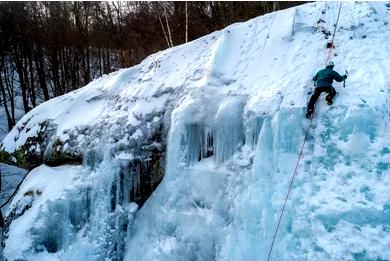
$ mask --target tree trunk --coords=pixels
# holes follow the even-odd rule
[[[60,91],[60,95],[63,95],[66,91],[65,73],[64,64],[64,51],[65,47],[64,46],[61,50],[60,48],[60,55],[59,59],[60,65],[60,84],[61,88]]]
[[[279,2],[275,1],[273,3],[273,11],[275,11],[279,10]]]
[[[53,92],[55,97],[59,96],[61,87],[60,84],[59,68],[58,57],[58,52],[56,49],[52,55],[51,69],[52,73],[53,81]]]
[[[14,121],[12,120],[7,103],[7,99],[5,89],[2,78],[1,73],[0,74],[0,87],[2,96],[3,104],[4,108],[6,113],[8,126],[8,130],[11,131],[14,125],[13,124]]]
[[[25,81],[24,74],[23,61],[21,58],[17,57],[15,57],[15,61],[16,69],[18,74],[21,90],[23,103],[23,107],[26,114],[29,110],[28,101],[27,89],[27,85]]]
[[[15,126],[16,122],[15,117],[15,102],[14,83],[14,73],[16,72],[12,68],[10,73],[8,73],[8,69],[5,65],[5,60],[3,55],[2,60],[2,67],[4,75],[4,79],[6,90],[7,91],[11,107],[11,111],[10,112],[13,126]]]
[[[87,65],[85,81],[86,81],[85,84],[87,84],[91,81],[90,66],[90,54],[89,45],[89,41],[87,41],[86,52]]]
[[[41,47],[38,47],[37,54],[36,52],[35,59],[35,64],[39,81],[40,87],[42,90],[45,102],[46,101],[50,99],[50,98],[46,81],[45,70],[42,56],[43,56]]]
[[[188,3],[186,0],[185,5],[185,18],[186,22],[185,29],[185,41],[187,44],[188,40]]]
[[[102,76],[102,61],[101,52],[101,48],[98,48],[98,55],[99,71],[99,76]]]
[[[32,49],[30,49],[29,56],[29,64],[30,82],[30,86],[31,94],[30,98],[33,108],[37,106],[36,101],[36,96],[35,89],[34,78],[32,56]]]
[[[171,47],[173,47],[174,46],[172,41],[172,37],[170,28],[167,15],[166,9],[164,6],[164,14],[167,27],[168,35]]]
[[[105,73],[107,74],[111,72],[111,68],[110,57],[110,49],[108,48],[106,48],[106,62],[107,68]]]
[[[168,47],[169,48],[171,47],[170,43],[168,39],[168,37],[163,24],[161,18],[161,17],[158,11],[157,12],[158,16],[161,27],[163,31],[164,36],[166,40]]]

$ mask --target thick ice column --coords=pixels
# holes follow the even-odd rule
[[[245,144],[249,146],[254,150],[258,141],[258,139],[262,126],[264,120],[264,116],[260,117],[251,112],[252,115],[248,115],[246,120],[245,123]]]
[[[180,113],[173,111],[172,116],[171,127],[169,132],[167,146],[167,158],[166,171],[162,182],[167,182],[170,180],[174,179],[178,171],[179,167],[183,167],[187,160],[185,157],[186,153],[186,149],[188,145],[188,136],[187,134],[184,120],[179,117]]]
[[[256,194],[258,195],[258,208],[261,212],[261,220],[260,237],[262,242],[259,251],[259,260],[266,260],[267,249],[271,241],[272,231],[275,227],[274,212],[271,201],[273,192],[275,188],[274,184],[275,168],[273,156],[274,144],[274,134],[270,119],[266,118],[262,126],[259,136],[255,154],[253,176],[253,180],[254,188],[258,190]]]
[[[243,145],[245,137],[243,126],[243,118],[242,118],[244,103],[242,99],[238,98],[230,98],[221,104],[217,112],[216,119],[216,126],[215,153],[217,162],[223,162],[230,158],[239,147]]]

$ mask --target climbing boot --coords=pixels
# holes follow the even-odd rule
[[[328,95],[327,97],[326,95],[326,99],[327,103],[329,106],[333,104],[332,98]]]
[[[306,114],[306,118],[310,119],[313,113],[313,110],[312,109],[308,109]]]

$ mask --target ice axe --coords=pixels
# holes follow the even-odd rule
[[[345,73],[348,77],[349,76],[348,71],[346,69]],[[345,78],[343,82],[343,86],[345,89]]]

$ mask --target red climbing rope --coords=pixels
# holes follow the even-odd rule
[[[267,261],[269,261],[271,256],[276,237],[279,229],[280,225],[284,212],[292,187],[295,178],[297,174],[299,163],[302,157],[303,152],[312,123],[314,117],[314,113],[310,120],[309,125],[306,131],[305,137],[297,160],[295,167],[289,186],[287,194],[285,198],[284,202],[277,224],[270,248],[268,254]],[[340,2],[337,19],[334,28],[334,30],[327,57],[326,56],[325,64],[327,64],[332,54],[334,46],[333,44],[340,15],[342,2]]]

